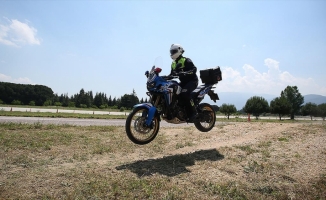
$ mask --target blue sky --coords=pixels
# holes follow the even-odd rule
[[[19,83],[47,85],[56,93],[72,95],[78,93],[82,87],[85,91],[102,92],[118,98],[135,90],[139,98],[146,98],[146,79],[143,73],[152,66],[156,58],[160,57],[164,75],[169,74],[171,61],[169,54],[169,48],[172,43],[180,43],[185,49],[184,56],[191,58],[199,70],[217,66],[221,67],[223,74],[223,81],[217,84],[216,92],[240,92],[277,95],[288,86],[298,86],[301,95],[312,94],[326,95],[326,1],[321,0],[303,1],[279,0],[255,1],[148,1],[133,0],[117,1],[89,1],[85,0],[67,1],[52,0],[42,1],[26,0],[22,1],[0,0],[0,81]]]

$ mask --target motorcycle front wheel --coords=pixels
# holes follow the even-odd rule
[[[200,121],[195,122],[194,124],[197,129],[202,132],[207,132],[211,130],[215,125],[216,119],[216,114],[213,108],[210,104],[206,103],[203,103],[199,105],[201,110],[201,117]]]
[[[129,114],[127,118],[125,127],[127,135],[130,140],[136,144],[142,145],[150,143],[151,141],[155,139],[159,130],[160,125],[160,121],[158,117],[154,116],[151,127],[147,127],[145,123],[147,118],[148,110],[147,108],[141,107],[137,107]]]

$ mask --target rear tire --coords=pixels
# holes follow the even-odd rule
[[[145,115],[142,113],[148,113],[148,109],[143,107],[137,107],[129,114],[127,118],[125,127],[127,135],[130,140],[136,144],[142,145],[150,143],[151,141],[155,139],[159,130],[160,125],[160,121],[158,117],[159,116],[154,116],[152,123],[153,124],[152,128],[146,127],[145,124],[147,118],[147,114]]]
[[[211,130],[215,125],[216,119],[216,114],[213,108],[210,104],[206,103],[203,103],[199,105],[199,106],[202,111],[200,114],[201,115],[202,115],[201,119],[197,122],[194,123],[195,127],[200,131],[203,132],[207,132]]]

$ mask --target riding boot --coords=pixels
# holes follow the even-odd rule
[[[196,108],[192,99],[190,101],[190,107],[189,105],[190,110],[190,114],[188,120],[190,122],[196,122],[198,119],[198,114]]]

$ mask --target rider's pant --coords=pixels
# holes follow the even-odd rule
[[[197,88],[198,84],[198,80],[194,80],[186,83],[182,83],[181,81],[180,85],[182,88],[182,90],[180,94],[180,98],[186,103],[187,111],[190,111],[187,114],[191,115],[194,109],[193,108],[192,102],[191,104],[192,99],[191,92]]]

